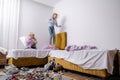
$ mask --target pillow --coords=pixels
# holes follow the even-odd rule
[[[23,45],[26,47],[27,43],[26,45],[26,36],[23,36],[19,38]]]

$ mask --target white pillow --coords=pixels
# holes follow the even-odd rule
[[[22,42],[25,47],[26,47],[27,43],[26,45],[26,36],[23,36],[19,38],[21,42]]]

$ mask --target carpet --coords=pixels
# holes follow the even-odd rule
[[[76,79],[69,77],[60,73],[58,73],[51,71],[46,71],[45,73],[44,69],[39,67],[35,68],[29,68],[23,67],[19,69],[13,66],[9,66],[7,67],[3,70],[0,71],[0,80],[76,80]]]

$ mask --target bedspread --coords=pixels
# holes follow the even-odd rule
[[[98,70],[107,69],[107,72],[111,74],[112,74],[113,70],[113,65],[114,57],[116,53],[115,49],[114,51],[110,50],[87,50],[73,51],[68,51],[70,52],[63,50],[64,51],[59,50],[55,50],[53,51],[52,51],[49,53],[50,57],[62,58],[72,63],[76,64],[85,69],[96,69]]]
[[[8,52],[7,58],[12,58],[17,59],[21,57],[33,57],[40,58],[44,58],[48,56],[49,50],[43,50],[29,49],[13,49],[9,51]]]

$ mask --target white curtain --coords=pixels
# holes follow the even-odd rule
[[[17,43],[18,39],[18,30],[19,16],[20,4],[20,0],[0,0],[0,46],[8,49],[13,49],[17,48],[17,45],[18,41]]]

